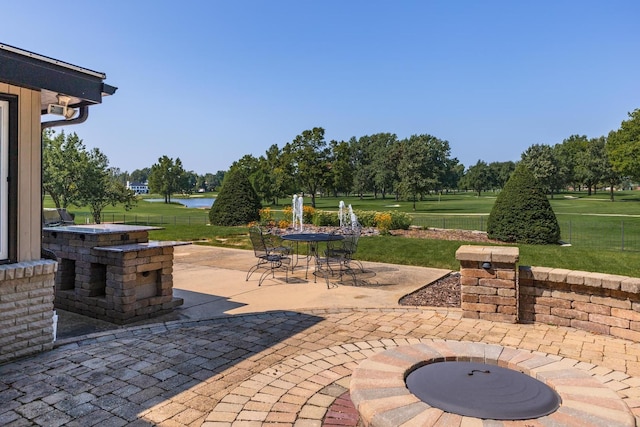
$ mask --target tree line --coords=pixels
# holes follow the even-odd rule
[[[43,195],[48,194],[58,209],[66,209],[70,206],[88,206],[92,217],[95,223],[100,223],[102,210],[109,205],[123,204],[127,211],[137,205],[137,195],[127,187],[125,183],[134,181],[148,184],[151,192],[161,194],[168,204],[171,200],[171,195],[177,193],[189,194],[196,189],[212,190],[219,187],[224,177],[224,173],[199,175],[191,171],[185,171],[179,158],[175,160],[166,156],[160,157],[157,163],[148,168],[137,170],[130,174],[115,167],[110,167],[107,156],[97,148],[88,150],[76,133],[67,134],[63,131],[58,133],[51,129],[45,129],[42,134],[43,152],[42,165]]]
[[[121,182],[126,183],[126,181],[140,183],[148,183],[151,192],[163,195],[169,203],[171,194],[190,194],[198,191],[202,191],[206,192],[215,191],[220,187],[224,178],[225,171],[218,171],[214,173],[199,174],[193,171],[185,170],[180,158],[173,159],[163,154],[158,160],[158,162],[149,167],[137,169],[130,173],[126,172],[121,173],[118,178]]]
[[[356,195],[373,194],[374,198],[392,197],[412,201],[414,209],[416,201],[431,193],[467,190],[475,191],[479,195],[484,191],[502,189],[519,162],[526,165],[545,191],[551,195],[568,189],[585,190],[590,194],[603,187],[608,187],[612,201],[615,188],[631,188],[631,181],[640,179],[640,109],[628,114],[629,119],[622,122],[620,129],[612,131],[605,137],[589,138],[585,135],[572,135],[556,145],[535,144],[526,149],[518,162],[511,161],[486,163],[482,160],[467,168],[451,155],[449,142],[427,134],[416,135],[400,140],[392,133],[380,133],[342,141],[325,141],[323,128],[319,127],[304,131],[282,147],[273,144],[261,157],[246,155],[232,164],[231,168],[242,168],[261,198],[277,205],[279,198],[289,198],[291,194],[302,191],[310,198],[314,207],[316,195]]]
[[[288,201],[292,194],[303,192],[314,207],[316,195],[359,195],[371,194],[375,197],[412,200],[414,209],[417,201],[432,193],[466,190],[478,192],[502,189],[519,162],[526,165],[548,194],[555,194],[566,189],[587,190],[589,194],[601,187],[608,187],[613,201],[614,187],[629,187],[632,180],[640,180],[640,108],[630,113],[619,129],[611,131],[607,137],[588,138],[584,135],[572,135],[556,145],[535,144],[526,149],[518,162],[486,162],[482,160],[467,168],[451,155],[450,143],[428,134],[415,135],[402,139],[391,133],[368,135],[346,141],[325,141],[325,131],[321,126],[306,130],[281,147],[272,144],[262,156],[245,155],[229,167],[242,169],[261,199],[277,205],[282,198]],[[150,168],[136,169],[130,174],[108,166],[108,158],[97,149],[87,150],[75,133],[67,135],[46,129],[43,134],[43,184],[45,192],[50,194],[57,207],[66,207],[70,204],[90,206],[94,219],[98,223],[101,210],[109,204],[124,203],[127,208],[135,205],[135,195],[124,190],[126,181],[147,182],[152,193],[161,194],[169,203],[172,194],[181,193],[189,194],[200,189],[211,191],[218,189],[224,180],[225,171],[200,175],[184,169],[181,160],[162,156]]]

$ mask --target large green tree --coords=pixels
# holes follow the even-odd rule
[[[134,170],[129,176],[130,181],[133,182],[139,183],[143,183],[143,184],[147,182],[151,169],[147,167],[148,168],[138,169]]]
[[[563,142],[554,146],[554,153],[563,171],[565,178],[564,180],[567,185],[571,185],[575,189],[580,190],[584,184],[586,171],[584,168],[585,164],[583,161],[587,158],[583,155],[586,152],[589,141],[587,135],[573,135],[563,140]]]
[[[126,188],[126,186],[119,181],[116,173],[117,169],[109,168],[107,156],[95,147],[93,150],[85,153],[83,163],[83,174],[81,179],[78,184],[78,204],[88,206],[90,210],[94,222],[98,224],[101,222],[101,213],[104,208],[109,205],[115,206],[120,203],[124,205],[125,210],[129,210],[137,204],[137,198],[134,192]]]
[[[82,140],[74,133],[67,135],[62,132],[56,136],[53,131],[47,130],[43,133],[43,188],[51,197],[57,208],[68,208],[69,205],[88,206],[95,223],[100,223],[102,209],[110,204],[115,205],[122,202],[127,210],[136,205],[136,198],[134,193],[126,188],[121,181],[119,172],[117,168],[109,168],[108,157],[97,148],[87,151]]]
[[[614,170],[622,176],[630,177],[633,179],[640,180],[640,109],[637,109],[632,112],[628,113],[629,119],[622,122],[621,127],[617,130],[610,132],[607,139],[606,148],[607,153]]]
[[[262,157],[261,155],[251,168],[246,171],[250,173],[250,180],[261,199],[277,204],[280,198],[288,198],[289,195],[296,191],[293,185],[291,185],[291,176],[289,168],[281,151],[276,144],[272,144]]]
[[[494,189],[502,189],[514,171],[516,167],[515,162],[511,161],[504,162],[493,162],[488,164],[490,172],[491,178],[491,183]]]
[[[315,208],[315,198],[318,191],[325,186],[329,178],[329,167],[330,151],[324,138],[325,130],[320,127],[316,127],[311,130],[305,130],[299,135],[295,137],[293,141],[285,145],[284,149],[288,154],[294,168],[295,180],[301,187],[305,194],[311,197],[311,205]]]
[[[387,194],[392,192],[394,183],[397,179],[398,174],[397,169],[398,160],[396,146],[398,142],[397,135],[389,133],[380,133],[370,136],[371,168],[373,178],[372,182],[375,199],[379,192],[384,200]]]
[[[351,149],[352,159],[352,163],[354,167],[353,180],[353,190],[357,195],[361,197],[367,192],[373,190],[373,178],[375,173],[372,159],[373,155],[371,148],[371,140],[369,136],[365,136],[358,139],[352,137],[349,142]]]
[[[164,154],[163,156],[158,159],[158,163],[152,165],[148,178],[150,192],[162,195],[165,203],[170,203],[172,194],[185,190],[188,185],[187,180],[188,176],[183,168],[181,160],[178,157],[175,161]]]
[[[338,196],[338,193],[348,194],[353,187],[354,178],[353,175],[353,168],[351,152],[351,148],[348,142],[331,140],[330,145],[331,150],[330,163],[330,174],[329,187],[334,196]]]
[[[224,178],[225,171],[219,171],[215,174],[210,173],[206,173],[201,176],[201,183],[199,184],[199,188],[203,188],[206,191],[215,191],[221,185]]]
[[[85,146],[76,133],[67,134],[63,131],[56,135],[55,131],[48,129],[43,132],[42,138],[43,146],[42,160],[43,174],[43,191],[50,196],[57,208],[66,208],[77,201],[78,195],[78,184],[82,178],[84,163]]]
[[[576,165],[575,169],[577,179],[587,188],[589,196],[597,187],[597,185],[603,182],[610,168],[610,164],[605,151],[605,137],[593,138],[587,141],[585,148],[576,156]]]
[[[495,181],[492,176],[492,172],[487,163],[479,159],[478,162],[467,170],[464,176],[463,182],[464,188],[469,188],[475,191],[480,198],[481,192],[490,189]]]
[[[545,144],[534,144],[527,149],[522,155],[521,161],[530,171],[534,175],[546,193],[550,193],[553,198],[553,193],[564,186],[563,179],[559,162],[553,147]]]
[[[413,202],[413,207],[415,211],[417,198],[432,190],[437,190],[441,188],[449,170],[450,152],[449,143],[430,135],[413,135],[406,140],[401,141],[401,156],[398,166],[398,172],[400,181],[399,185],[402,193]]]

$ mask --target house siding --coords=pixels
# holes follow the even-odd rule
[[[41,259],[41,158],[41,117],[40,110],[41,100],[39,91],[19,87],[0,82],[0,94],[16,96],[18,101],[17,136],[17,201],[16,208],[17,212],[16,249],[17,263],[0,265],[0,339],[0,363],[50,349],[53,345],[54,285],[57,265],[55,261]]]
[[[41,163],[40,92],[28,89],[0,83],[0,94],[16,95],[18,99],[18,162],[17,227],[17,262],[40,259],[41,245]]]

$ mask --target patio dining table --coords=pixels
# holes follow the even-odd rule
[[[344,236],[336,234],[324,233],[297,233],[293,234],[282,235],[282,239],[286,241],[296,242],[296,255],[292,267],[292,272],[297,265],[300,258],[299,243],[306,243],[308,248],[307,253],[305,256],[306,260],[305,280],[308,278],[309,263],[310,259],[318,255],[318,247],[320,242],[330,242],[343,240]]]

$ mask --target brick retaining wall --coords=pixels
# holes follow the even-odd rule
[[[605,334],[640,342],[640,278],[540,267],[521,266],[519,270],[520,310],[519,309],[520,320],[524,322],[534,322],[566,326],[601,334]]]
[[[0,265],[0,364],[8,361],[39,352],[51,349],[53,345],[53,331],[54,285],[57,262],[49,260],[34,261],[12,264]]]
[[[640,278],[542,267],[517,266],[519,255],[518,248],[501,246],[489,247],[466,245],[459,248],[455,255],[461,264],[461,304],[464,318],[475,318],[513,323],[520,322],[534,322],[571,327],[596,333],[609,335],[640,342]]]

